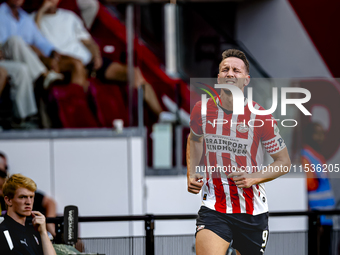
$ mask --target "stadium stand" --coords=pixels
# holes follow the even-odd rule
[[[112,127],[112,121],[119,118],[124,120],[125,126],[128,126],[129,114],[127,101],[127,89],[122,89],[120,84],[104,84],[95,78],[90,78],[90,86],[88,94],[94,115],[90,113],[90,109],[86,104],[87,98],[77,93],[75,88],[71,85],[54,86],[50,92],[49,99],[53,105],[52,112],[58,116],[59,122],[54,120],[53,123],[59,123],[56,127],[67,128],[94,127]],[[171,100],[175,101],[176,95],[176,84],[179,84],[180,90],[181,103],[180,108],[189,113],[190,108],[189,89],[187,84],[182,79],[172,79],[166,74],[162,68],[162,64],[155,54],[136,37],[134,45],[134,61],[141,69],[146,81],[152,85],[164,111],[166,107],[162,101],[163,96],[167,95]],[[102,4],[100,2],[98,13],[94,22],[89,30],[92,36],[99,45],[102,55],[115,62],[126,63],[126,27],[119,19]],[[58,7],[73,11],[80,16],[80,12],[76,0],[61,0]],[[24,5],[24,9],[28,12],[37,10],[42,1],[27,0]],[[145,117],[145,125],[150,126],[158,120],[154,117]],[[77,102],[76,106],[67,105],[71,102],[65,98],[72,99],[72,104]],[[80,116],[75,119],[74,116]]]

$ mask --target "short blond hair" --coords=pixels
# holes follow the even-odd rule
[[[3,186],[3,195],[6,196],[11,199],[14,198],[15,193],[18,188],[25,188],[33,192],[35,192],[37,188],[37,186],[35,182],[31,179],[21,174],[14,174],[7,179],[6,180]]]

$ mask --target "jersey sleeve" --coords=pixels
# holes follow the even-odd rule
[[[74,31],[78,40],[90,40],[92,38],[90,34],[85,27],[82,20],[75,14],[71,12],[72,16],[73,16],[74,24]]]
[[[261,129],[261,136],[262,144],[267,152],[271,155],[279,152],[284,149],[286,145],[282,137],[281,137],[277,122],[273,117],[272,115],[268,115],[263,117],[265,118],[263,120],[264,124]]]
[[[201,101],[197,103],[196,103],[190,115],[190,128],[193,133],[198,136],[202,136],[203,135],[202,124],[201,107]]]

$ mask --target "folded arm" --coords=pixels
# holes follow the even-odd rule
[[[186,155],[187,159],[187,178],[188,192],[192,193],[197,194],[199,193],[203,185],[203,182],[201,181],[203,177],[195,171],[195,167],[199,165],[203,152],[203,136],[199,136],[195,135],[191,130],[188,138],[187,145],[187,151]]]

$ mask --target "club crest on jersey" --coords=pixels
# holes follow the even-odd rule
[[[279,129],[277,125],[275,123],[274,126],[274,134],[277,135],[279,134]]]
[[[245,133],[249,131],[249,127],[248,126],[243,124],[240,124],[236,127],[237,129],[240,133]]]

